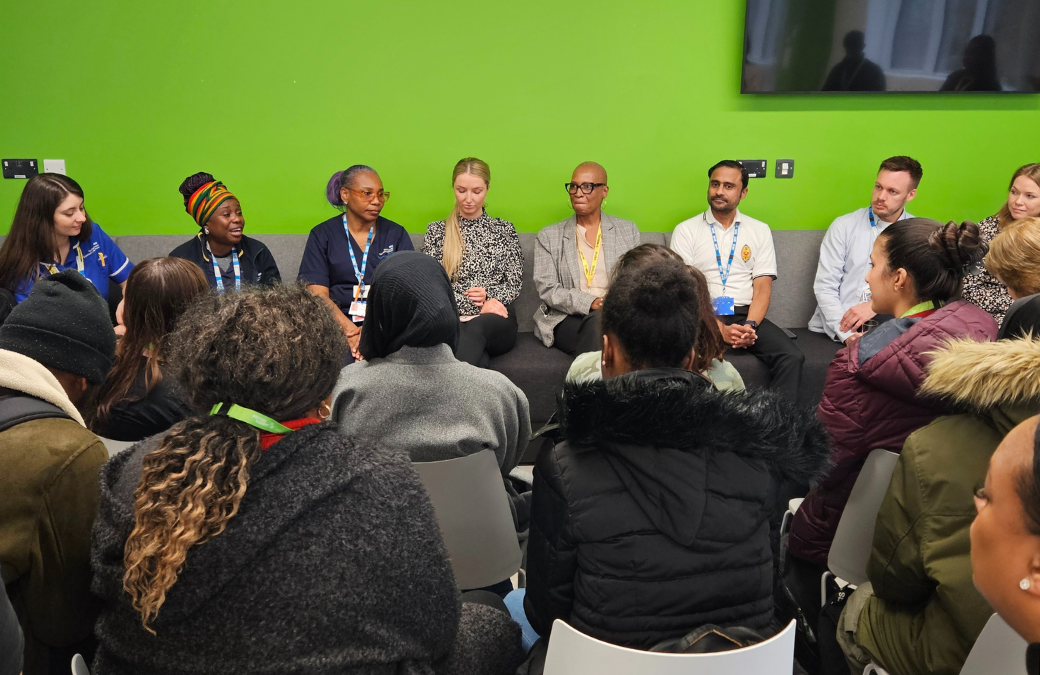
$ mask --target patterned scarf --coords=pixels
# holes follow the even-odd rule
[[[235,199],[234,195],[228,191],[221,181],[211,181],[198,188],[190,197],[185,199],[185,208],[188,214],[192,216],[200,227],[204,227],[221,203],[229,199]]]

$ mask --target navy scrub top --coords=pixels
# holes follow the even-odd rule
[[[354,298],[354,288],[358,282],[347,246],[353,247],[358,268],[362,265],[364,247],[346,234],[342,215],[338,215],[316,226],[311,230],[303,256],[298,276],[300,282],[328,287],[331,299],[346,315]],[[410,237],[401,225],[380,216],[376,221],[375,230],[364,275],[365,286],[369,285],[380,262],[393,253],[405,250],[415,250]]]

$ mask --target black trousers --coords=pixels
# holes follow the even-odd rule
[[[483,368],[488,368],[491,358],[508,352],[515,346],[518,329],[517,319],[511,306],[507,306],[508,319],[495,314],[481,314],[471,320],[461,323],[459,341],[455,356],[459,360]]]
[[[784,331],[767,319],[763,319],[756,330],[757,339],[754,345],[747,347],[746,351],[762,361],[769,368],[771,379],[770,388],[781,393],[789,400],[794,402],[798,400],[803,365],[805,356]],[[737,306],[733,316],[722,316],[718,318],[727,326],[747,320],[748,307]]]
[[[593,310],[585,316],[573,315],[568,316],[554,328],[554,346],[570,356],[575,357],[583,353],[602,350],[602,335],[600,318],[601,310]]]

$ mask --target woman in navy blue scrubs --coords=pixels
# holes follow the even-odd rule
[[[108,235],[95,223],[91,221],[84,207],[84,193],[77,182],[62,174],[47,173],[35,176],[27,182],[22,192],[9,233],[0,250],[0,287],[7,289],[19,303],[26,298],[38,279],[68,269],[75,269],[85,276],[107,301],[110,280],[124,287],[133,265]]]
[[[350,348],[346,364],[360,358],[358,347],[364,319],[369,285],[379,263],[393,253],[403,250],[414,250],[410,237],[401,225],[379,215],[389,196],[375,170],[365,165],[354,165],[344,171],[335,173],[327,185],[326,196],[329,202],[343,212],[341,216],[330,218],[312,229],[304,252],[298,277],[316,295],[325,299],[346,335]]]

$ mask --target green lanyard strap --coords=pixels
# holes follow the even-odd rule
[[[936,305],[934,301],[925,301],[914,306],[901,316],[903,318],[926,311],[931,310],[936,308]]]
[[[235,404],[217,403],[211,410],[210,415],[222,415],[232,418],[269,433],[284,435],[292,432],[293,430],[262,414],[250,409]]]

